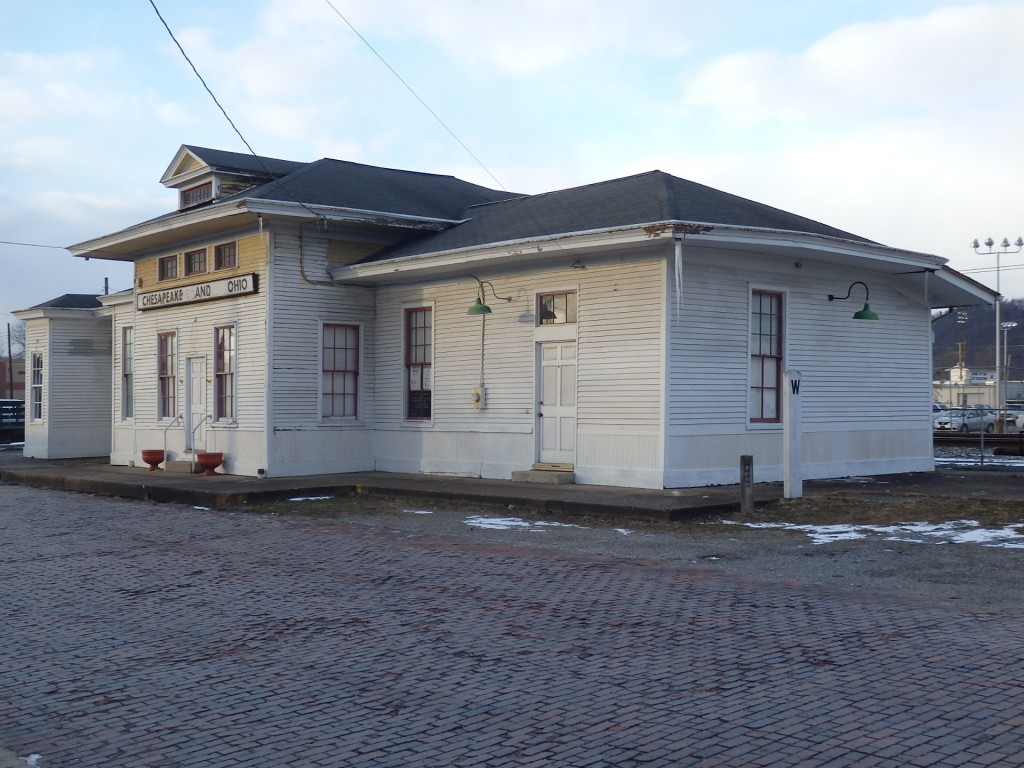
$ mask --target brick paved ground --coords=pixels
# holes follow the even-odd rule
[[[1024,615],[972,613],[948,606],[870,599],[783,583],[771,585],[659,563],[525,549],[336,521],[220,513],[0,486],[0,744],[22,755],[40,753],[39,768],[125,767],[417,766],[1024,766]]]

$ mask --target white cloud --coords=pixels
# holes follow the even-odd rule
[[[470,0],[436,0],[432,3],[404,0],[393,5],[388,17],[400,36],[406,29],[441,46],[449,57],[476,65],[482,65],[508,76],[529,77],[572,63],[596,57],[613,57],[627,51],[655,51],[658,56],[680,56],[687,50],[682,29],[670,45],[651,45],[651,36],[664,26],[666,17],[686,17],[680,4],[643,0],[627,3],[591,0],[507,0],[501,3],[483,3]]]
[[[1024,25],[1024,4],[963,6],[942,9],[921,17],[851,25],[833,32],[799,54],[787,55],[771,50],[749,51],[719,58],[683,87],[688,105],[711,109],[729,125],[750,126],[776,120],[786,123],[838,126],[850,120],[863,121],[864,111],[900,115],[929,114],[954,116],[968,110],[983,111],[1012,96],[998,88],[999,77],[993,78],[994,64],[1006,73],[1024,71],[1024,49],[1015,38]]]

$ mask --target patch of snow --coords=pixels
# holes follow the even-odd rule
[[[419,515],[430,515],[434,513],[431,511],[423,510],[402,510],[408,513]]]
[[[298,502],[303,501],[327,500],[333,498],[333,496],[311,496],[309,497],[297,497],[289,498],[288,501]]]
[[[493,530],[523,530],[531,532],[539,532],[547,528],[561,527],[566,528],[584,528],[584,526],[554,522],[536,521],[527,521],[516,517],[495,518],[476,515],[468,517],[463,522],[469,526]]]
[[[38,761],[42,758],[42,754],[34,753],[22,759],[30,766],[38,766]]]
[[[889,525],[814,525],[787,523],[740,523],[736,521],[721,521],[725,523],[743,525],[750,528],[790,530],[805,533],[814,544],[824,544],[845,540],[852,540],[879,537],[885,540],[909,543],[961,544],[968,543],[991,547],[1013,548],[1024,549],[1024,523],[1018,523],[996,528],[982,528],[976,520],[957,520],[940,523],[912,522]]]
[[[195,505],[193,508],[196,510],[205,511],[209,511],[209,507]]]
[[[620,528],[618,528],[613,530],[625,536],[629,535],[634,531],[632,531],[628,529]]]

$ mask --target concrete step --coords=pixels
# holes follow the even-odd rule
[[[575,480],[574,472],[564,471],[538,470],[526,470],[512,472],[512,480],[518,482],[553,485],[573,484]]]
[[[166,461],[164,465],[165,471],[169,472],[185,474],[198,473],[204,471],[196,464],[193,469],[193,463],[189,460],[175,460],[171,461]]]

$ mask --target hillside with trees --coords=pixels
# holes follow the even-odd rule
[[[947,370],[957,365],[959,360],[958,345],[962,344],[964,365],[970,369],[993,369],[995,365],[995,307],[968,307],[955,310],[933,321],[933,379],[947,379]],[[1024,380],[1024,299],[1003,300],[1001,310],[1001,322],[1018,322],[1017,327],[1010,329],[1006,338],[1006,347],[1003,351],[1004,357],[1009,356],[1009,365],[1004,375],[1005,380]],[[1000,344],[1004,340],[1001,333]]]

